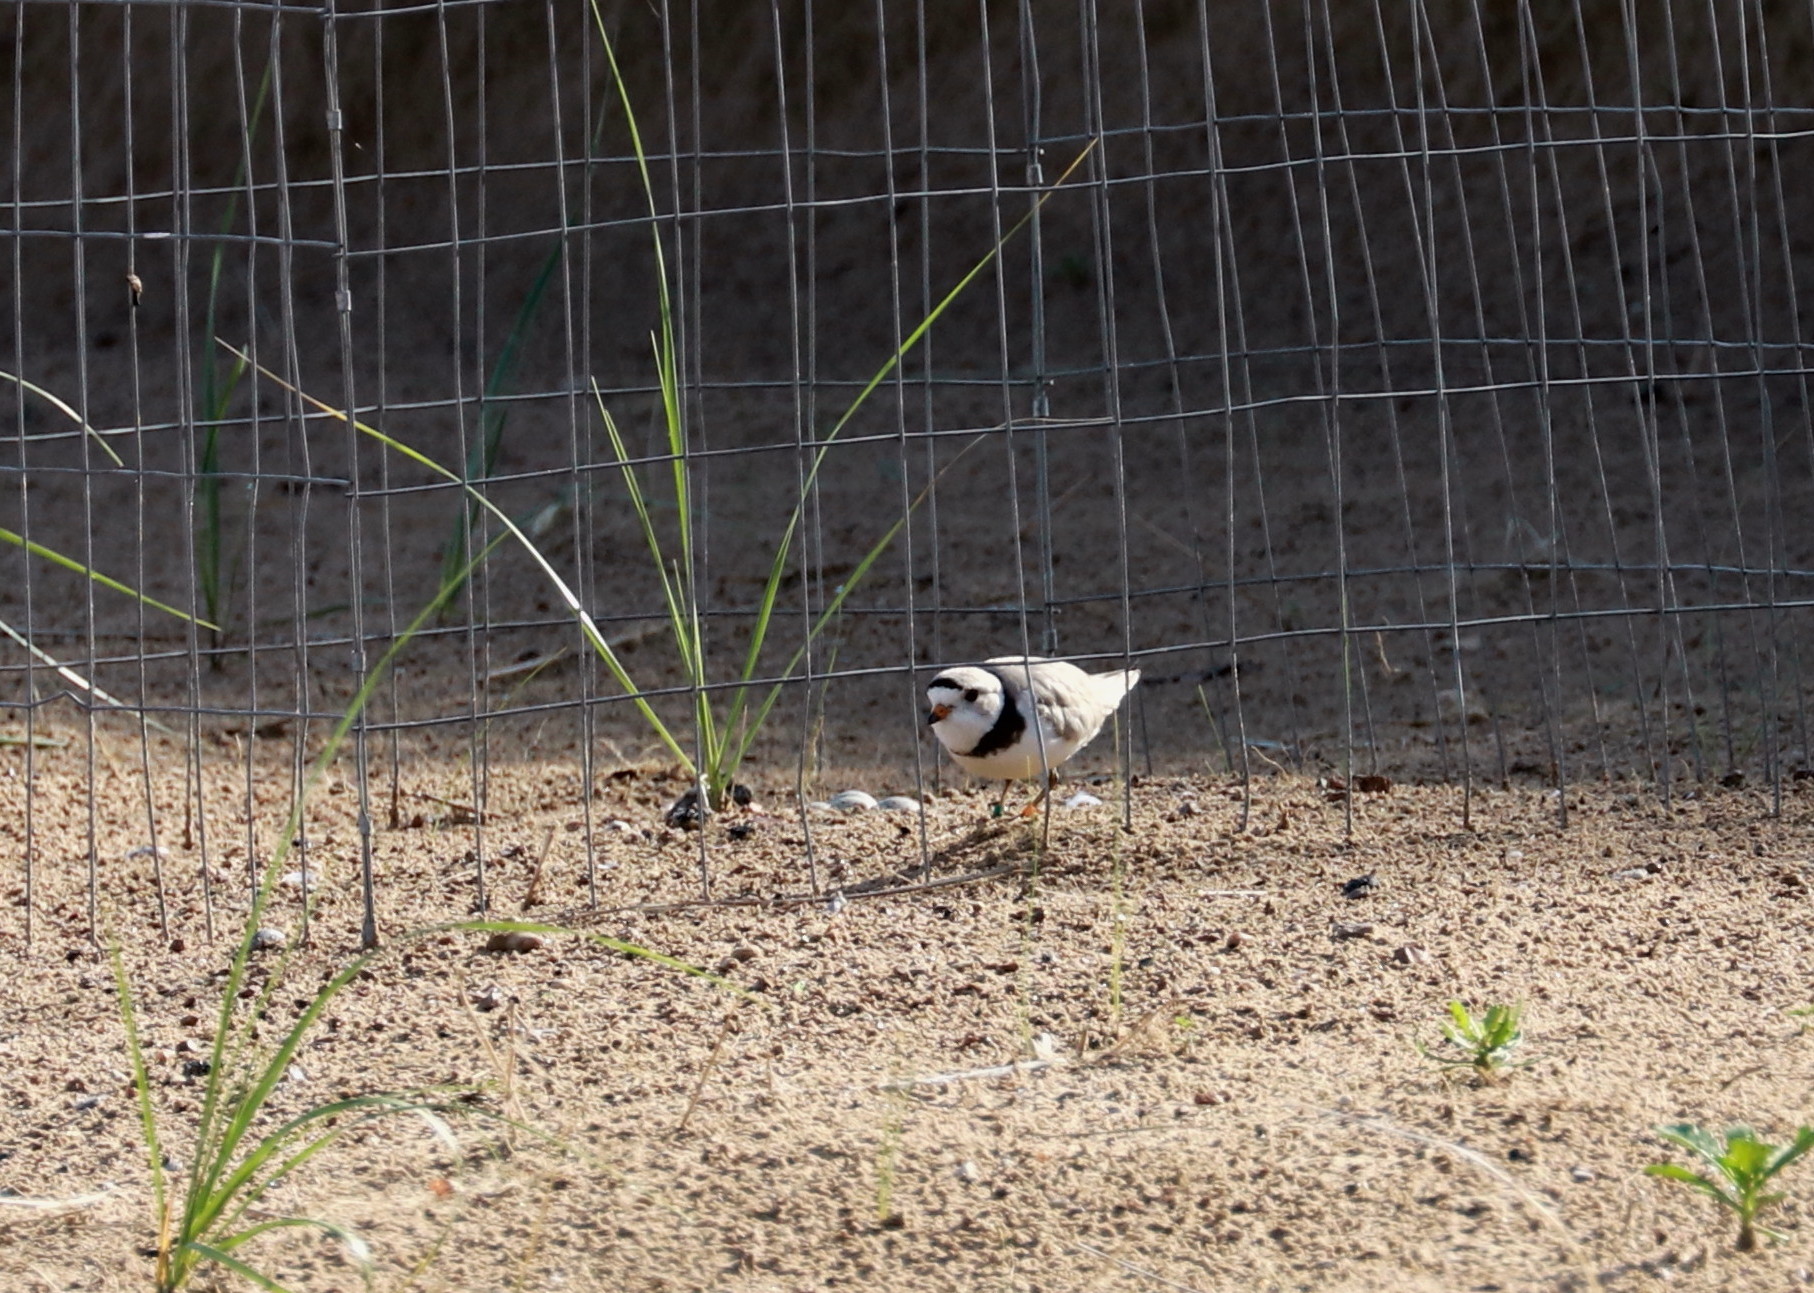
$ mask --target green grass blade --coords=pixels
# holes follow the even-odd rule
[[[115,466],[123,466],[123,460],[100,433],[83,419],[79,412],[58,396],[22,377],[0,371],[0,379],[13,382],[22,389],[39,397],[63,413],[79,427],[111,459]]]
[[[104,705],[127,712],[133,712],[135,707],[107,692],[39,647],[8,623],[0,619],[0,635],[9,638],[50,669],[79,690],[85,692]],[[139,720],[156,730],[168,733],[171,729],[153,719],[141,715]]]
[[[229,1269],[268,1293],[291,1293],[288,1289],[231,1254],[204,1243],[190,1241],[183,1246],[188,1252]]]
[[[154,1212],[162,1226],[168,1204],[167,1179],[156,1114],[151,1102],[149,1073],[145,1058],[145,1048],[138,1027],[137,1013],[117,939],[110,939],[109,953],[127,1046],[141,1129],[148,1155],[153,1189]]]
[[[98,584],[139,601],[148,606],[201,627],[218,631],[218,626],[206,620],[195,617],[177,608],[142,593],[119,581],[58,552],[8,529],[0,528],[0,541],[11,543],[40,558],[85,577]]]
[[[819,637],[872,566],[890,546],[907,521],[929,497],[939,481],[983,440],[980,436],[965,444],[912,499],[904,515],[875,543],[841,584],[833,598],[821,611],[809,629],[806,639],[794,652],[781,674],[783,679],[790,678],[802,662],[809,647]],[[728,776],[733,775],[777,702],[784,683],[775,683],[770,686],[746,725],[742,727],[734,754],[730,758]],[[727,735],[737,732],[750,688],[740,685],[736,690],[725,728]],[[753,676],[754,662],[752,658],[746,662],[745,680]]]
[[[483,396],[480,433],[468,452],[467,482],[486,479],[494,472],[502,449],[504,432],[509,420],[509,405],[499,401],[511,388],[524,345],[548,288],[564,257],[564,248],[558,241],[547,257],[522,302],[490,372]],[[479,508],[469,499],[457,514],[453,530],[443,547],[442,582],[454,578],[466,557],[467,536],[479,517]]]
[[[892,373],[964,291],[993,263],[1007,245],[1071,176],[1095,146],[1092,141],[1038,199],[1031,210],[1002,235],[1001,239],[944,295],[867,382],[830,429],[815,452],[791,514],[778,543],[747,648],[740,677],[746,681],[754,676],[769,629],[794,540],[803,518],[808,499],[834,441],[868,399]],[[854,586],[854,579],[845,580],[846,590]]]
[[[292,392],[332,418],[350,423],[355,429],[466,491],[501,524],[510,537],[515,539],[549,581],[580,627],[582,634],[650,726],[690,775],[695,773],[693,762],[640,692],[622,662],[575,593],[513,519],[476,488],[461,480],[459,476],[424,453],[316,399],[260,364],[258,372]],[[234,354],[242,353],[222,340],[217,342]]]
[[[626,488],[659,577],[669,624],[687,676],[695,680],[701,680],[700,663],[693,654],[680,599],[680,590],[670,578],[662,546],[636,472],[620,430],[604,403],[602,391],[594,379],[593,392]]]

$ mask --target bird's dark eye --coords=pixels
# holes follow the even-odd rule
[[[967,702],[976,702],[978,695],[977,690],[973,688],[964,690],[964,697]]]

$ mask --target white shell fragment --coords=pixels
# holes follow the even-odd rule
[[[910,796],[888,796],[875,804],[880,811],[918,813],[921,807],[920,802]]]
[[[872,810],[878,806],[877,800],[866,792],[853,789],[838,793],[830,799],[829,804],[833,808],[847,813]]]
[[[1064,807],[1071,809],[1079,809],[1100,806],[1103,802],[1100,798],[1085,791],[1078,791],[1063,801]]]

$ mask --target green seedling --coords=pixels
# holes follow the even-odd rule
[[[1444,1067],[1471,1067],[1482,1079],[1491,1079],[1503,1070],[1517,1066],[1510,1060],[1511,1053],[1522,1041],[1522,1005],[1490,1005],[1479,1018],[1472,1014],[1466,1004],[1458,1000],[1448,1002],[1450,1020],[1440,1025],[1444,1040],[1460,1054],[1436,1053],[1418,1042],[1418,1049],[1427,1058]]]
[[[1778,1240],[1781,1235],[1757,1223],[1758,1214],[1787,1197],[1784,1192],[1764,1193],[1764,1188],[1774,1176],[1814,1147],[1814,1127],[1801,1126],[1790,1144],[1778,1148],[1759,1139],[1749,1127],[1733,1126],[1720,1138],[1692,1123],[1684,1122],[1656,1128],[1658,1135],[1701,1160],[1713,1171],[1706,1176],[1674,1163],[1650,1164],[1644,1170],[1650,1175],[1677,1181],[1701,1192],[1736,1215],[1740,1226],[1735,1247],[1743,1253],[1757,1250],[1759,1234]]]

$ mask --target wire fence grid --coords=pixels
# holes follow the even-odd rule
[[[1408,0],[1069,5],[918,0],[728,7],[508,0],[394,4],[14,0],[0,25],[8,139],[0,393],[0,732],[11,792],[0,824],[27,935],[40,850],[86,851],[91,928],[103,860],[123,838],[261,858],[335,724],[353,717],[339,767],[357,799],[367,879],[374,834],[409,820],[413,784],[465,805],[483,900],[486,801],[498,769],[542,763],[572,770],[593,856],[591,789],[616,766],[668,759],[637,696],[700,758],[741,688],[780,693],[750,748],[751,780],[808,798],[855,768],[921,795],[952,776],[920,729],[929,667],[1019,651],[1139,668],[1119,774],[1310,772],[1462,786],[1544,785],[1565,824],[1572,785],[1626,783],[1667,803],[1719,783],[1763,789],[1772,811],[1810,769],[1804,639],[1814,601],[1814,436],[1799,277],[1813,255],[1814,7],[1752,0]],[[668,612],[670,588],[691,588],[704,650],[691,664]],[[672,296],[675,406],[660,380],[663,288]],[[623,663],[618,677],[561,595],[564,583]],[[625,468],[641,483],[661,554],[650,555]]]

